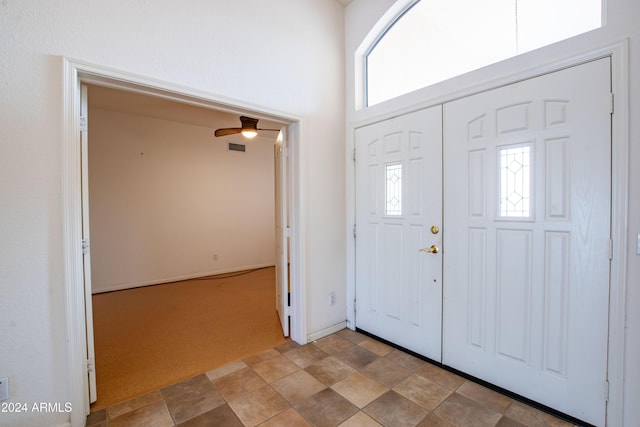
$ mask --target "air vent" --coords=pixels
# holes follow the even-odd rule
[[[228,142],[228,150],[231,151],[235,151],[244,152],[246,151],[246,147],[244,144],[240,144]]]

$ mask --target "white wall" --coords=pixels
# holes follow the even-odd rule
[[[626,253],[613,255],[626,258],[627,265],[626,302],[627,322],[625,334],[624,424],[629,427],[637,425],[640,418],[640,321],[640,310],[637,305],[640,301],[640,257],[636,253],[637,234],[640,230],[640,171],[635,165],[640,164],[640,121],[634,120],[640,110],[640,56],[640,3],[635,0],[606,0],[606,25],[602,28],[550,46],[453,79],[413,93],[402,98],[361,110],[357,95],[361,93],[361,63],[355,60],[358,49],[379,20],[387,11],[401,3],[407,4],[408,0],[355,0],[346,8],[345,21],[346,32],[345,37],[346,84],[347,152],[353,145],[352,131],[354,124],[366,122],[382,117],[388,112],[430,102],[439,103],[449,99],[466,88],[476,87],[494,80],[528,70],[533,66],[545,64],[596,49],[611,43],[629,38],[629,64],[630,86],[629,95],[630,136],[629,159],[630,164],[627,245]],[[353,201],[348,199],[348,223],[352,220]],[[352,188],[352,178],[347,174],[348,187]],[[349,266],[348,281],[352,280],[353,272]],[[348,253],[352,253],[353,247],[349,242]]]
[[[275,264],[275,207],[273,147],[277,133],[272,132],[271,138],[260,136],[249,141],[237,135],[226,138],[213,138],[211,128],[132,114],[89,108],[89,163],[92,288],[94,293],[108,291]],[[228,142],[245,144],[246,152],[228,151]]]
[[[343,6],[334,0],[257,0],[167,1],[25,0],[0,2],[0,210],[0,377],[8,375],[12,402],[66,402],[69,398],[66,364],[65,309],[65,284],[63,274],[61,155],[63,124],[63,79],[61,55],[67,57],[192,88],[302,117],[301,137],[303,201],[306,279],[309,307],[307,324],[309,334],[345,320],[345,226],[344,121],[344,35]],[[67,413],[45,414],[41,413],[7,414],[0,414],[0,425],[52,426],[64,424],[70,419]],[[337,305],[329,307],[327,294],[337,291]]]

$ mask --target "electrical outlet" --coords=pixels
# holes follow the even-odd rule
[[[5,377],[4,378],[0,378],[0,401],[3,401],[8,400],[9,396],[8,391],[8,379],[9,378]]]
[[[212,257],[213,261],[218,261],[218,254],[213,254],[213,255]]]
[[[332,306],[336,304],[336,296],[335,292],[331,292],[329,295],[329,304]]]

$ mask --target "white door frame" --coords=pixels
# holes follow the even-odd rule
[[[82,127],[80,132],[81,146],[81,185],[82,227],[83,269],[84,277],[85,309],[86,343],[88,375],[89,402],[92,403],[97,400],[97,393],[95,363],[95,354],[93,322],[91,269],[90,236],[89,199],[89,189],[88,164],[89,160],[88,151],[88,130],[87,126],[88,108],[88,86],[81,84],[81,91],[80,114]]]
[[[608,372],[609,383],[607,413],[607,425],[613,426],[622,425],[624,405],[625,325],[626,311],[628,218],[629,156],[629,79],[628,38],[614,43],[552,60],[481,84],[457,87],[455,93],[443,93],[438,89],[426,88],[356,112],[347,123],[346,135],[347,205],[347,326],[355,329],[355,242],[353,236],[355,224],[355,168],[352,160],[355,144],[355,129],[396,116],[404,114],[539,76],[604,57],[612,57],[612,92],[614,96],[614,113],[612,117],[612,220],[611,228],[612,248],[609,312]],[[517,58],[511,62],[519,63]]]
[[[82,83],[94,84],[163,98],[235,114],[251,114],[259,118],[279,122],[289,133],[291,172],[289,176],[291,192],[290,206],[291,248],[291,291],[293,295],[291,311],[291,338],[301,344],[307,344],[306,305],[306,291],[304,287],[306,272],[304,249],[304,219],[302,213],[302,184],[303,174],[299,171],[304,148],[301,143],[302,118],[290,114],[277,112],[272,109],[222,97],[198,90],[63,57],[63,103],[62,170],[63,267],[66,297],[66,336],[69,401],[74,409],[71,414],[71,426],[83,426],[90,409],[88,393],[85,304],[82,246],[82,216],[80,126],[80,93]]]

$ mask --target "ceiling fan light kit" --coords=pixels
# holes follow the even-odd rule
[[[279,131],[279,129],[265,129],[257,127],[258,119],[256,119],[244,116],[241,116],[240,119],[242,127],[238,128],[225,128],[217,129],[214,134],[218,137],[241,133],[241,134],[247,138],[253,138],[258,135],[258,131]]]

